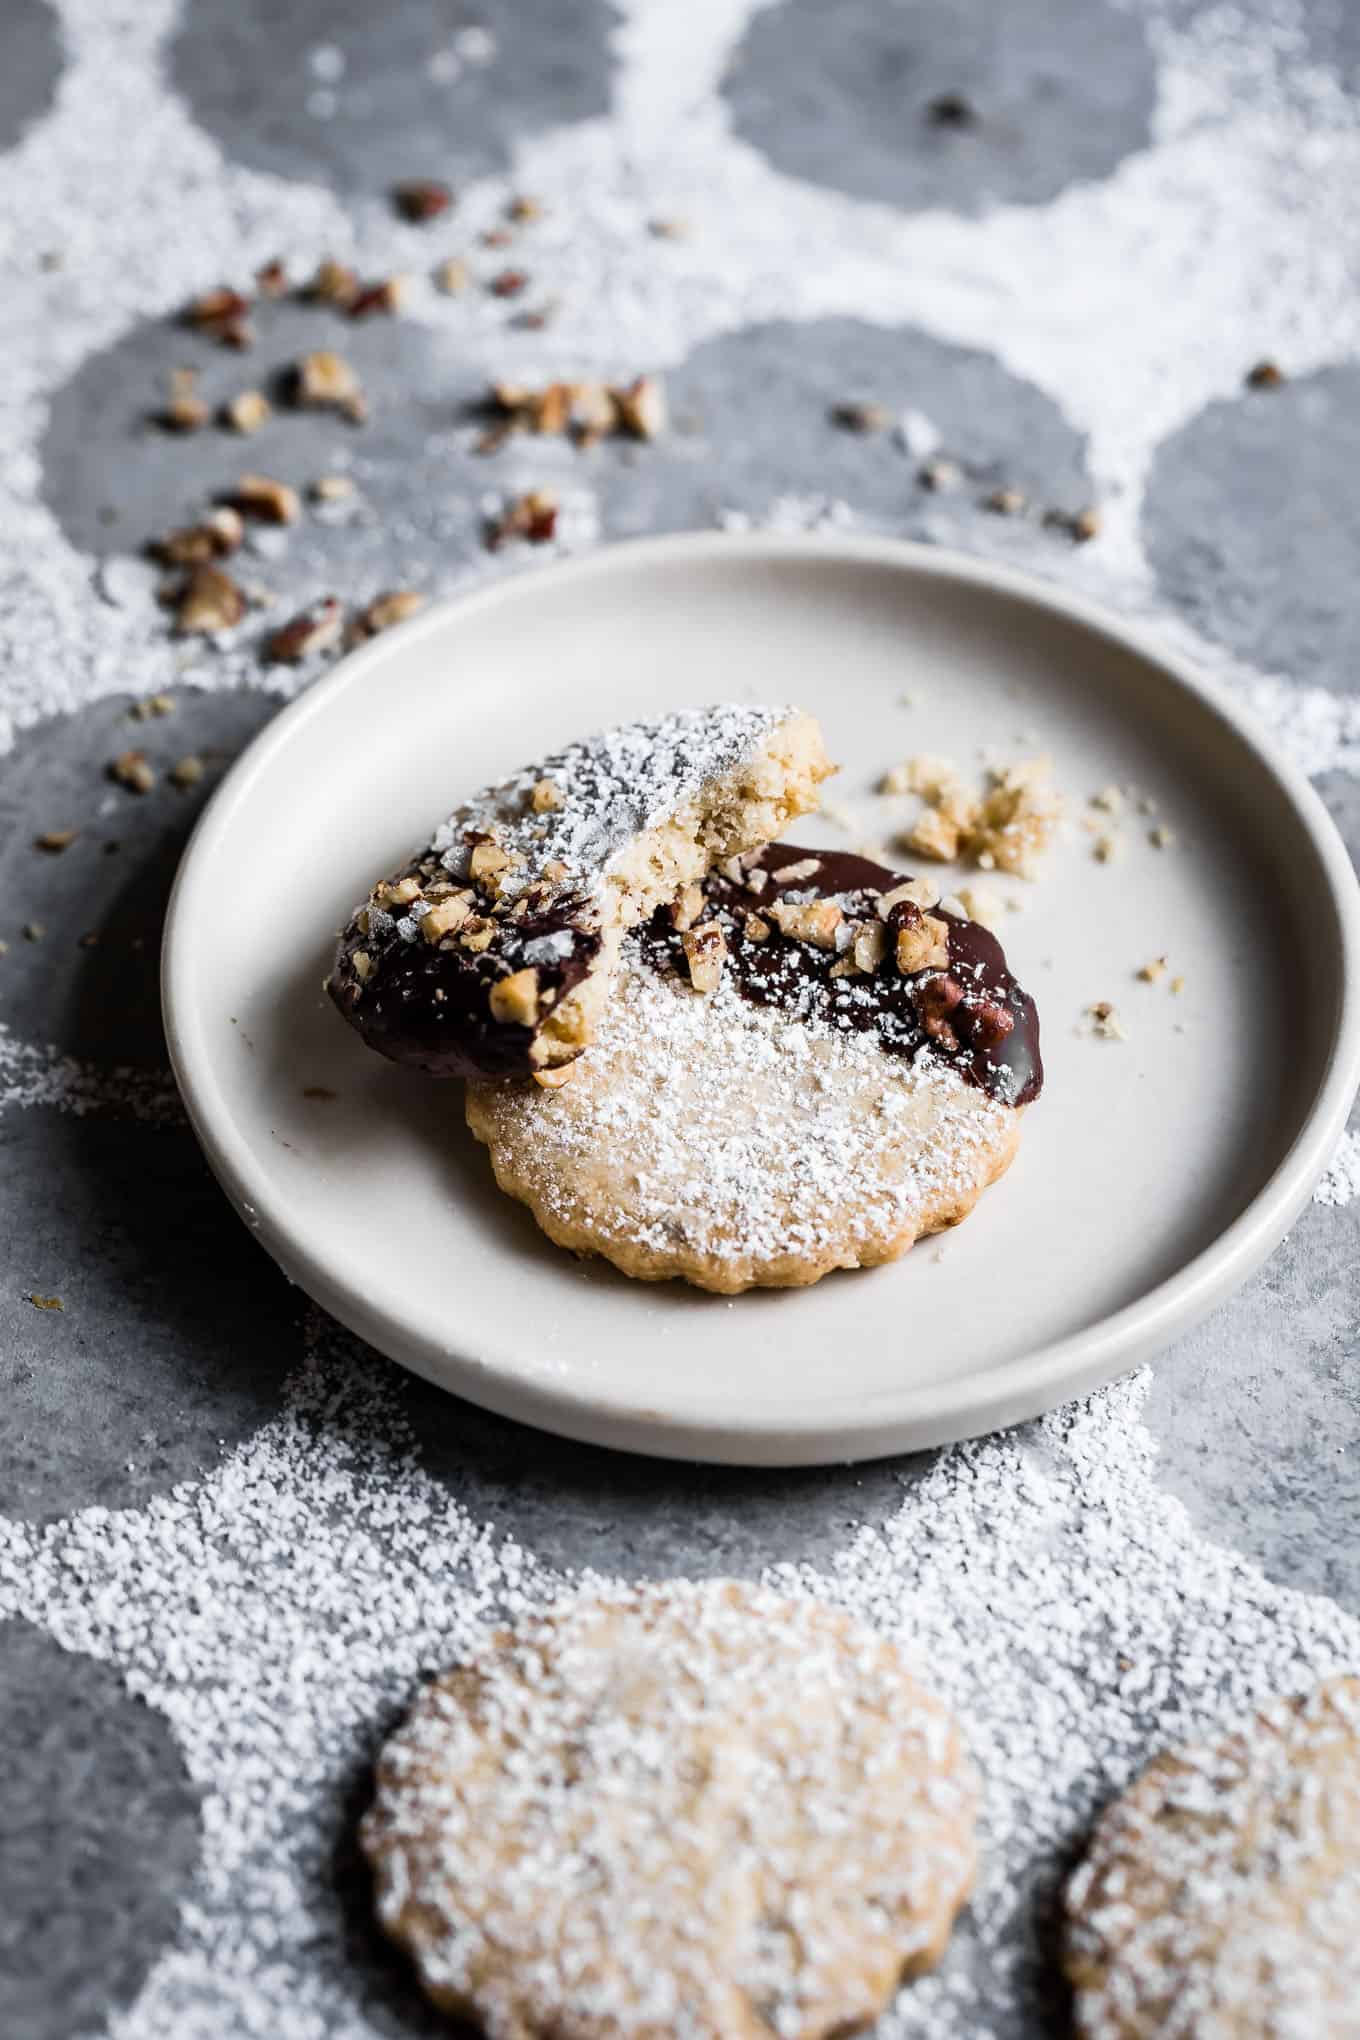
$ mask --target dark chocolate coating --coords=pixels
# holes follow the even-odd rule
[[[980,923],[932,908],[948,929],[948,973],[930,970],[906,977],[898,970],[892,948],[874,973],[832,978],[837,953],[773,933],[757,942],[743,932],[748,913],[766,917],[773,902],[833,897],[842,902],[848,918],[874,919],[879,896],[903,884],[905,875],[848,852],[810,850],[780,842],[765,849],[751,867],[772,874],[761,890],[721,873],[711,873],[704,886],[713,918],[722,926],[729,951],[724,973],[747,998],[860,1031],[874,1031],[886,1052],[911,1057],[928,1044],[933,1055],[998,1100],[1019,1107],[1038,1097],[1043,1081],[1035,1003],[1009,973],[1000,944]],[[637,939],[652,966],[687,974],[682,940],[663,911]],[[931,1037],[923,1021],[946,976],[955,982],[943,995],[949,1026],[945,1037]],[[809,859],[818,860],[816,873],[781,884],[773,874]],[[1011,1019],[1010,1031],[998,1037],[996,1008]]]
[[[340,936],[335,966],[326,986],[336,1006],[369,1046],[388,1058],[438,1077],[525,1075],[531,1068],[529,1053],[535,1029],[494,1019],[488,1002],[491,985],[532,963],[538,972],[540,991],[553,994],[546,1011],[559,1004],[587,975],[599,954],[602,939],[583,896],[568,894],[519,919],[496,918],[493,946],[474,954],[453,941],[445,947],[424,941],[417,922],[404,934],[401,909],[388,913],[370,907],[366,933],[353,918]],[[571,953],[547,962],[526,952],[537,939],[564,931],[572,936]],[[371,975],[362,982],[353,971],[353,956],[361,949],[371,959]],[[395,876],[421,875],[419,859]]]

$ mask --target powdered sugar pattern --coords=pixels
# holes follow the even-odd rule
[[[1338,1207],[1347,1205],[1360,1195],[1360,1133],[1349,1129],[1342,1136],[1335,1153],[1314,1193],[1314,1201],[1321,1205]]]

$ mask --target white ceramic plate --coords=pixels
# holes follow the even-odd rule
[[[862,1458],[955,1439],[1033,1414],[1146,1358],[1244,1281],[1291,1225],[1331,1153],[1360,1076],[1360,912],[1355,878],[1330,819],[1307,783],[1191,674],[1098,612],[984,563],[889,541],[694,537],[638,543],[503,582],[375,640],[281,714],[234,766],[199,825],[180,869],[165,936],[163,1000],[174,1066],[198,1134],[230,1198],[283,1270],[356,1332],[415,1370],[489,1408],[571,1436],[668,1456],[779,1465]],[[721,698],[797,702],[816,713],[844,772],[832,790],[877,841],[912,812],[871,793],[884,766],[911,753],[1050,755],[1075,819],[1037,886],[988,881],[1026,904],[1001,930],[1014,969],[1040,1002],[1048,1087],[1027,1118],[1019,1160],[961,1230],[880,1271],[832,1276],[811,1290],[716,1299],[675,1284],[646,1286],[562,1253],[494,1189],[487,1160],[462,1127],[461,1089],[392,1067],[364,1049],[320,993],[334,931],[374,876],[398,862],[464,793],[572,737],[622,719]],[[1117,818],[1124,854],[1102,865],[1077,819],[1093,792],[1134,783],[1157,807]],[[1104,998],[1125,1018],[1127,1041],[1094,1040],[1079,1016]],[[852,840],[821,821],[796,831],[816,843]],[[1146,985],[1134,973],[1164,953],[1169,976]],[[1173,831],[1175,847],[1154,848],[1151,827]]]

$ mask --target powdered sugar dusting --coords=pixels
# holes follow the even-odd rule
[[[1342,1135],[1335,1153],[1314,1193],[1314,1201],[1320,1205],[1338,1207],[1347,1205],[1360,1195],[1360,1133],[1348,1130]]]
[[[565,865],[567,877],[598,895],[612,860],[642,831],[677,813],[707,785],[753,758],[761,743],[792,710],[725,704],[703,709],[683,710],[653,721],[622,725],[571,745],[470,798],[437,830],[432,848],[453,877],[468,875],[468,835],[488,834],[521,862],[500,881],[500,895],[513,897],[540,878],[549,863]],[[534,791],[545,781],[552,787],[556,805],[544,812],[534,809]]]
[[[819,1272],[885,1258],[935,1220],[969,1205],[1007,1156],[1016,1116],[923,1051],[913,1060],[887,1055],[871,1036],[846,1031],[826,1019],[751,1004],[727,981],[707,998],[641,965],[625,965],[592,1049],[560,1093],[524,1087],[476,1087],[473,1126],[491,1144],[494,1159],[550,1217],[614,1252],[713,1275],[724,1285],[787,1267]]]

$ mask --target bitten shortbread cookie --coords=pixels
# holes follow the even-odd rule
[[[858,2030],[881,2010],[900,1982],[936,1962],[974,1877],[977,1783],[953,1718],[909,1674],[896,1645],[824,1606],[733,1583],[677,1584],[564,1603],[492,1639],[478,1657],[430,1685],[383,1754],[362,1841],[375,1873],[380,1922],[413,1956],[426,1992],[444,2009],[473,2018],[495,2040],[806,2040]]]
[[[1213,1743],[1160,1756],[1100,1818],[1086,1858],[1068,1887],[1066,1966],[1076,1993],[1077,2026],[1087,2040],[1355,2040],[1360,2033],[1360,1677],[1336,1677],[1302,1698],[1280,1701]]]
[[[372,1048],[438,1076],[552,1072],[581,1054],[606,995],[622,935],[722,859],[779,835],[792,819],[816,806],[816,786],[830,771],[816,722],[797,710],[723,705],[626,725],[569,747],[473,797],[451,815],[422,852],[374,888],[343,931],[328,988],[337,1006]]]
[[[855,856],[775,845],[712,874],[626,943],[622,967],[595,1044],[551,1092],[531,1084],[478,1082],[468,1086],[467,1123],[488,1148],[499,1187],[527,1204],[552,1240],[649,1281],[678,1277],[715,1292],[812,1283],[833,1269],[867,1267],[899,1256],[919,1237],[960,1222],[1014,1157],[1022,1111],[1042,1087],[1037,1015],[987,930],[938,905],[935,888]]]

